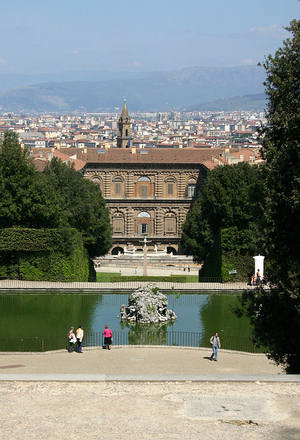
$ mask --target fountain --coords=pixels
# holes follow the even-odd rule
[[[168,305],[167,296],[158,291],[158,288],[154,287],[151,284],[144,287],[141,287],[133,292],[129,297],[127,306],[122,305],[120,311],[120,318],[131,323],[148,324],[170,321],[174,321],[177,317],[174,311],[167,308]]]

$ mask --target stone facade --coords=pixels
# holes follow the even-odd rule
[[[199,189],[206,175],[206,168],[199,164],[162,163],[144,164],[139,165],[130,163],[93,163],[87,162],[85,169],[85,176],[98,184],[105,199],[110,212],[114,243],[113,252],[136,249],[137,253],[143,249],[143,236],[147,235],[150,247],[175,253],[180,252],[179,245],[183,223],[197,189]],[[116,149],[108,153],[117,153]],[[131,154],[130,150],[126,151]]]
[[[143,251],[143,239],[146,234],[150,250],[180,253],[180,241],[183,223],[196,193],[200,190],[208,170],[211,166],[212,152],[210,148],[205,149],[183,148],[185,149],[165,148],[138,149],[131,147],[130,120],[125,102],[119,121],[118,147],[99,152],[95,151],[87,151],[86,164],[83,170],[84,176],[98,184],[109,209],[113,233],[114,245],[110,252],[114,254],[126,251],[139,253]],[[215,148],[214,155],[220,153]]]

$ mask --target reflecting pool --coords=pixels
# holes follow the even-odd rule
[[[120,321],[118,317],[119,311],[122,304],[127,304],[128,295],[122,294],[80,294],[76,293],[22,294],[0,294],[0,351],[11,350],[37,351],[59,348],[65,345],[66,334],[71,325],[76,328],[80,323],[86,332],[85,345],[102,345],[101,333],[105,324],[109,325],[115,334],[114,344],[155,344],[207,346],[211,335],[218,331],[222,340],[228,345],[230,339],[230,348],[243,349],[251,334],[250,324],[247,318],[237,318],[233,310],[238,301],[236,293],[227,294],[207,294],[203,293],[195,294],[168,295],[168,308],[173,309],[178,317],[174,323],[155,325],[129,325]]]

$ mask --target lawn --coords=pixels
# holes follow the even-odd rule
[[[97,272],[97,282],[113,282],[111,283],[117,282],[138,281],[161,282],[172,282],[183,283],[198,282],[198,275],[181,275],[159,276],[139,276],[135,275],[129,276],[123,276],[119,273],[115,273]]]

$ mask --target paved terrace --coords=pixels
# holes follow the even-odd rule
[[[100,347],[84,347],[82,355],[75,352],[69,353],[65,350],[59,350],[40,353],[0,352],[0,379],[9,379],[10,375],[15,379],[22,376],[33,379],[35,374],[40,378],[55,379],[64,379],[111,381],[119,380],[134,381],[171,381],[192,380],[196,381],[219,380],[247,381],[258,380],[259,377],[269,381],[289,381],[293,377],[300,381],[300,376],[294,376],[286,375],[281,368],[277,366],[263,354],[257,354],[219,349],[219,361],[210,361],[211,348],[145,346],[112,346],[110,351],[104,350]]]
[[[60,440],[64,438],[71,440],[180,440],[184,439],[195,440],[203,439],[210,440],[298,440],[300,436],[300,376],[287,376],[263,355],[233,352],[220,350],[218,362],[211,362],[208,358],[211,350],[202,349],[147,347],[114,347],[109,351],[101,349],[87,349],[81,354],[59,351],[40,354],[0,354],[0,410],[1,440]]]
[[[0,281],[0,291],[20,291],[24,292],[35,291],[74,291],[97,292],[109,292],[116,291],[125,292],[139,288],[139,287],[151,284],[158,287],[161,291],[188,292],[211,291],[242,291],[245,289],[254,289],[256,286],[250,286],[245,283],[219,283],[215,282],[205,283],[184,283],[162,282],[149,282],[145,281],[123,282],[111,283],[89,282],[60,282],[38,281],[1,280]]]

